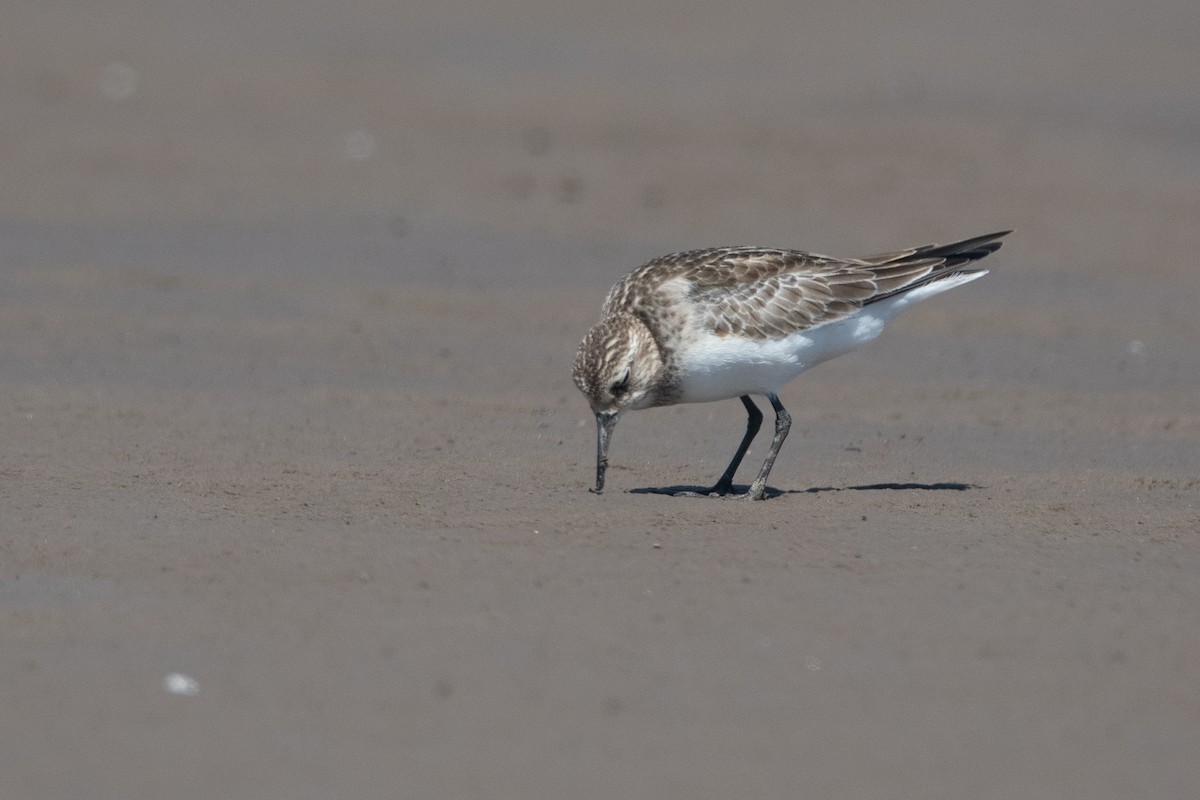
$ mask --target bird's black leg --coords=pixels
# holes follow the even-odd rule
[[[751,486],[748,495],[750,499],[760,500],[764,499],[767,479],[782,445],[790,430],[791,418],[776,394],[769,394],[768,398],[776,413],[775,434],[768,454],[757,477]],[[744,450],[739,452],[739,459],[741,454]]]
[[[762,412],[753,401],[749,395],[739,397],[748,412],[747,428],[742,440],[730,463],[710,493],[725,496],[732,490],[734,476],[750,445],[760,429],[763,418]]]
[[[742,440],[730,463],[716,484],[711,488],[699,491],[684,491],[676,492],[674,496],[693,497],[703,497],[726,496],[732,491],[734,476],[752,441],[760,429],[763,419],[763,415],[761,411],[747,394],[740,397],[748,413],[747,428]]]

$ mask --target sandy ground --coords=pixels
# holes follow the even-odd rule
[[[8,4],[0,17],[0,798],[1180,798],[1200,786],[1200,284],[1199,8],[1193,2],[981,4],[923,1],[898,4],[663,4],[123,3]],[[574,349],[613,280],[661,251],[750,242],[852,255],[1016,227],[988,277],[912,311],[869,348],[805,375],[783,393],[796,421],[763,504],[677,499],[636,490],[715,479],[743,429],[737,401],[635,413],[617,429],[608,494],[591,496],[593,425],[568,373]],[[194,679],[190,696],[165,690],[172,672]]]

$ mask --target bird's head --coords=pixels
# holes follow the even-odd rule
[[[608,441],[623,411],[645,408],[656,404],[663,363],[658,347],[645,324],[629,313],[618,313],[607,317],[589,331],[579,347],[573,370],[575,384],[587,399],[597,421],[597,477],[595,493],[602,491],[607,463]]]

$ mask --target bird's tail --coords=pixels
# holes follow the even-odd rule
[[[965,278],[955,283],[965,282],[986,271],[973,264],[1002,247],[1001,239],[1012,231],[1003,231],[946,244],[931,244],[906,250],[870,256],[854,260],[870,268],[881,291],[866,302],[873,303],[937,282],[953,278]]]

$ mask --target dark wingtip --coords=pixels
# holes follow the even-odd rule
[[[944,258],[954,266],[981,259],[1001,248],[1004,243],[999,240],[1013,232],[1011,229],[941,245],[934,245],[919,249],[913,257],[926,258]]]
[[[974,241],[984,240],[978,247],[969,248],[967,252],[961,253],[964,255],[975,252],[981,252],[980,258],[1001,248],[1004,243],[999,241],[1014,231],[1011,229],[987,235],[983,237],[979,237]]]

